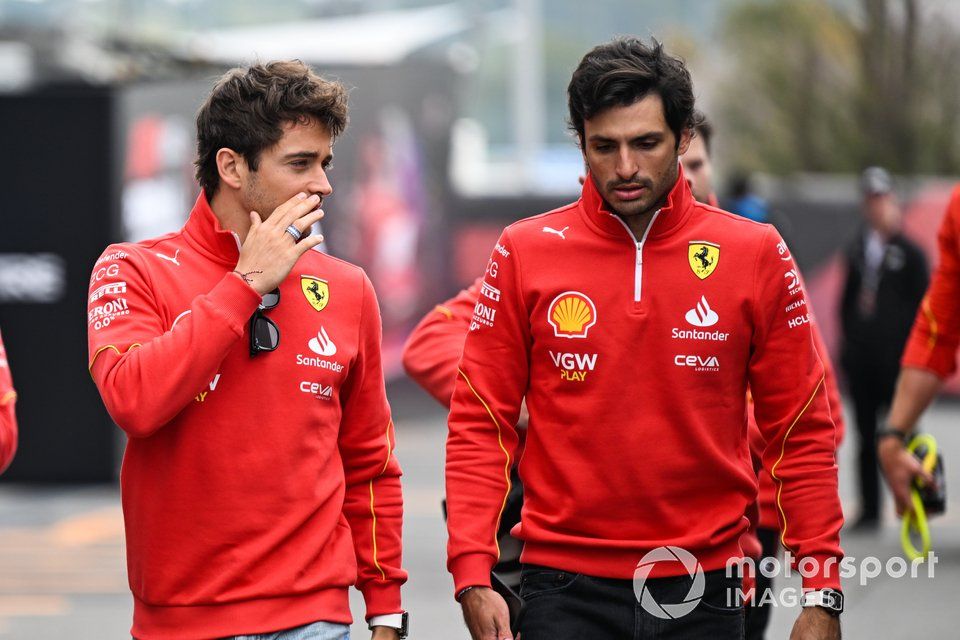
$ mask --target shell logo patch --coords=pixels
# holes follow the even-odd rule
[[[311,276],[305,275],[301,275],[301,289],[308,303],[317,311],[321,311],[327,306],[330,296],[329,287],[327,281]]]
[[[586,338],[589,329],[596,324],[597,314],[595,305],[587,295],[576,291],[568,291],[558,295],[549,306],[547,317],[548,323],[552,326],[556,337],[569,338]]]
[[[712,243],[700,241],[689,242],[688,253],[688,258],[690,267],[695,275],[702,280],[710,276],[715,270],[718,264],[720,255],[720,249],[719,245]]]

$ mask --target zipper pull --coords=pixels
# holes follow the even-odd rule
[[[643,246],[641,242],[636,243],[637,251],[637,265],[642,265],[642,252]]]

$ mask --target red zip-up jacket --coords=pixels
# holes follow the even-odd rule
[[[144,242],[110,245],[94,266],[90,284],[88,319],[90,370],[111,416],[129,436],[121,476],[130,586],[134,596],[133,635],[139,639],[208,638],[275,631],[317,621],[349,623],[348,586],[356,583],[366,599],[368,617],[401,612],[400,587],[407,575],[400,567],[402,500],[393,426],[385,394],[380,355],[381,323],[375,294],[362,269],[316,251],[306,252],[280,286],[280,305],[264,313],[280,327],[279,349],[250,358],[248,322],[262,298],[233,271],[239,252],[239,238],[221,228],[202,193],[182,231]]]
[[[474,283],[451,298],[437,305],[422,318],[409,337],[404,347],[403,364],[407,374],[440,403],[449,409],[463,346],[483,280],[479,277]],[[758,496],[756,508],[748,509],[747,515],[751,522],[751,528],[740,540],[745,556],[756,558],[761,555],[761,545],[755,534],[756,528],[778,529],[778,521],[775,485],[768,472],[763,469],[761,461],[765,443],[754,418],[752,402],[748,396],[748,418],[751,452],[758,478]],[[824,382],[832,418],[835,424],[837,448],[842,442],[845,430],[842,402],[828,350],[815,321],[810,324],[816,349],[825,370]]]
[[[449,409],[463,346],[483,280],[479,277],[474,283],[451,298],[437,305],[422,318],[409,337],[403,350],[403,364],[407,374],[440,403]],[[778,529],[778,522],[775,485],[769,474],[763,469],[761,461],[765,443],[754,418],[752,402],[748,395],[748,429],[752,463],[758,479],[758,494],[756,504],[747,508],[749,528],[741,537],[740,544],[744,556],[756,559],[762,556],[762,546],[757,535],[757,528]],[[840,395],[828,352],[816,322],[810,323],[816,349],[824,366],[828,402],[836,430],[837,448],[842,443],[845,425]],[[747,571],[744,575],[744,592],[749,594],[754,585],[754,576]],[[521,457],[522,445],[514,455]]]
[[[814,347],[802,285],[794,263],[776,230],[693,201],[682,174],[643,238],[635,239],[620,219],[608,212],[590,179],[578,203],[513,224],[504,231],[491,256],[464,350],[451,408],[447,446],[448,562],[457,592],[471,585],[489,585],[489,572],[498,555],[494,534],[509,485],[509,471],[518,436],[513,428],[524,396],[531,416],[520,471],[526,489],[522,521],[513,533],[525,541],[522,561],[601,577],[630,578],[645,553],[668,544],[693,552],[705,570],[719,569],[741,555],[738,540],[747,527],[746,508],[757,497],[747,438],[746,389],[752,387],[757,421],[767,444],[762,461],[776,483],[783,541],[796,557],[817,559],[820,571],[803,578],[805,588],[838,587],[839,531],[842,525],[835,458],[835,432],[824,386],[824,370]],[[683,573],[679,563],[659,563],[651,576]]]
[[[17,395],[13,387],[12,379],[3,342],[0,335],[0,473],[8,467],[14,456],[17,448],[18,436],[15,406]]]
[[[912,331],[907,343],[901,362],[903,366],[930,370],[944,380],[956,371],[956,355],[960,340],[960,185],[953,192],[943,221],[938,233],[939,261],[927,292],[919,308]]]

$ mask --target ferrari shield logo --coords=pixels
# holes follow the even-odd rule
[[[719,245],[707,242],[697,241],[689,243],[688,254],[689,264],[694,274],[701,280],[710,276],[716,268],[719,261],[720,251]]]
[[[317,312],[321,311],[327,306],[330,296],[329,288],[327,281],[311,276],[301,275],[301,289],[306,299]]]

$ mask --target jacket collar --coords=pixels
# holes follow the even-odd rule
[[[693,209],[694,201],[681,166],[678,169],[678,178],[668,195],[667,202],[653,221],[647,237],[649,239],[666,236],[681,226],[689,217]],[[602,233],[606,235],[622,238],[626,230],[624,226],[610,210],[594,184],[592,177],[589,172],[585,179],[580,202],[580,208],[589,224]]]
[[[239,256],[240,240],[236,233],[223,229],[218,219],[212,210],[204,192],[201,190],[183,230],[186,239],[196,249],[208,257],[218,262],[229,265],[235,265]]]

